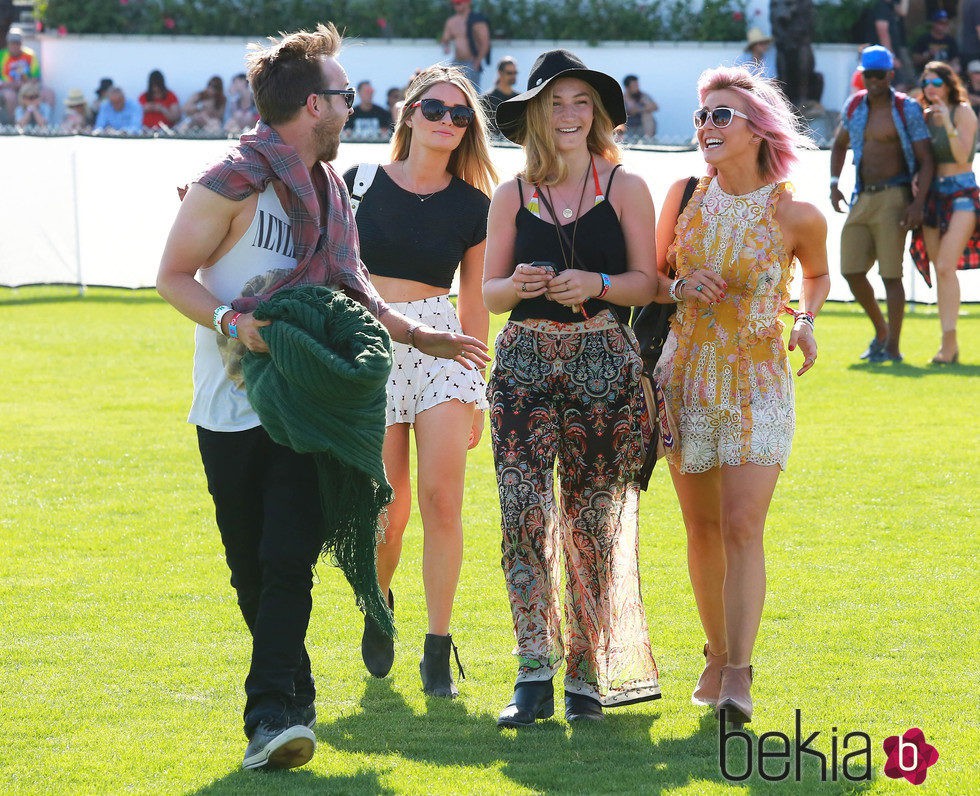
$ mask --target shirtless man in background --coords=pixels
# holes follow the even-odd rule
[[[488,19],[482,14],[472,11],[472,0],[452,0],[455,13],[446,20],[441,40],[444,52],[448,54],[451,46],[454,56],[453,64],[461,69],[479,92],[483,63],[490,51],[490,28]]]
[[[866,88],[846,100],[831,154],[830,198],[836,212],[845,212],[840,205],[846,200],[838,185],[848,148],[852,147],[856,178],[847,219],[841,233],[841,270],[853,294],[874,325],[875,335],[861,358],[873,363],[902,361],[899,345],[905,302],[902,270],[908,231],[921,225],[927,190],[932,181],[934,167],[930,141],[921,108],[916,101],[891,89],[894,73],[892,52],[881,46],[871,46],[862,51],[861,66]],[[888,315],[887,322],[878,305],[866,274],[877,260],[885,289]],[[913,197],[913,177],[920,189]]]

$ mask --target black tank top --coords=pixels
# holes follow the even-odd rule
[[[609,200],[613,178],[619,167],[617,164],[610,175],[605,194],[605,199],[592,207],[579,217],[574,249],[583,270],[611,275],[621,274],[627,271],[626,244],[619,218]],[[562,251],[554,224],[537,217],[526,208],[521,179],[517,178],[521,205],[515,218],[516,230],[513,264],[537,261],[548,261],[564,265]],[[547,299],[543,296],[521,300],[510,313],[510,320],[542,319],[566,323],[580,322],[585,318],[571,308]],[[604,309],[612,308],[624,323],[629,321],[629,308],[612,305],[603,300],[590,299],[585,305],[586,312],[590,318]],[[574,221],[564,225],[570,243]],[[564,256],[569,256],[567,242]],[[570,262],[569,268],[580,267]]]

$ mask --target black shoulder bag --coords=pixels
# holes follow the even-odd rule
[[[631,325],[639,345],[639,353],[643,362],[643,369],[641,379],[652,428],[652,435],[638,479],[643,490],[647,489],[651,475],[657,461],[657,452],[660,436],[660,421],[657,402],[658,390],[653,378],[653,371],[660,357],[670,329],[670,321],[676,309],[676,303],[663,304],[656,302],[652,302],[641,308],[634,308]],[[678,217],[685,209],[698,184],[698,178],[692,176],[686,184],[681,201]],[[673,271],[668,275],[673,276]]]

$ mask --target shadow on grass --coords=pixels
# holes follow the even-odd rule
[[[383,786],[375,772],[362,770],[352,775],[341,775],[325,777],[308,770],[298,769],[287,771],[237,771],[195,792],[195,796],[223,796],[227,794],[290,794],[335,793],[370,796],[391,796],[395,792]]]
[[[916,379],[935,376],[958,376],[972,378],[980,376],[980,365],[968,364],[945,365],[941,366],[932,364],[916,365],[907,362],[871,364],[864,362],[847,365],[848,370],[855,372],[865,372],[871,374],[884,376]]]
[[[720,769],[718,723],[709,712],[703,716],[696,731],[688,737],[653,740],[659,711],[643,713],[608,711],[606,721],[597,725],[586,724],[572,728],[556,717],[524,730],[498,730],[495,715],[471,714],[462,700],[429,699],[426,714],[418,716],[386,680],[368,680],[359,714],[316,726],[321,754],[330,746],[347,753],[396,757],[447,769],[436,774],[430,792],[463,790],[472,774],[463,772],[458,783],[449,779],[453,767],[497,770],[516,785],[538,792],[610,793],[615,792],[651,792],[684,787],[697,782],[728,784]],[[838,782],[821,785],[804,771],[804,782],[824,793],[854,793],[866,789],[871,783]],[[766,782],[755,772],[747,781],[736,783],[752,791],[771,792],[781,784]],[[729,761],[729,773],[746,771],[744,743],[738,743]],[[758,740],[752,731],[748,733],[757,749]]]

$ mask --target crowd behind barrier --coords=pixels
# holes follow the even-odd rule
[[[205,164],[220,156],[229,146],[228,139],[195,139],[74,136],[18,136],[0,138],[8,186],[44,186],[43,190],[0,192],[0,213],[6,228],[17,232],[0,237],[0,286],[12,287],[34,284],[100,285],[133,288],[152,287],[167,233],[178,206],[177,187],[195,178]],[[832,278],[831,300],[851,301],[851,294],[839,271],[839,232],[845,216],[832,212],[827,199],[829,156],[825,151],[806,152],[792,181],[801,197],[823,209],[829,222],[828,249]],[[626,165],[645,176],[658,208],[672,182],[684,176],[703,173],[704,163],[698,150],[658,151],[626,148]],[[339,172],[358,162],[383,162],[389,154],[388,144],[343,143],[335,166]],[[906,292],[915,302],[935,303],[935,290],[926,287],[908,260],[905,269]],[[511,175],[523,166],[520,151],[510,147],[493,147],[493,159],[500,175]],[[961,272],[963,301],[980,302],[980,271]],[[845,191],[850,192],[847,175],[840,183]]]

